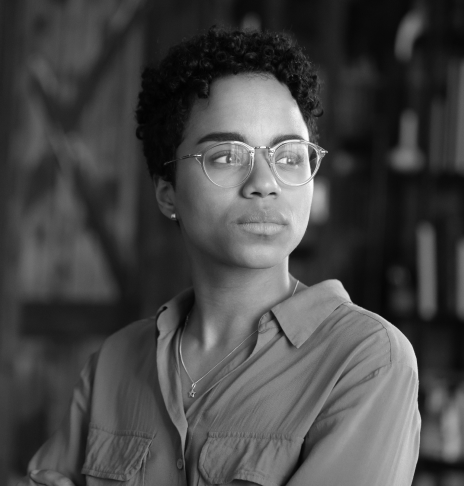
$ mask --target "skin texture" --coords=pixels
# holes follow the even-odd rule
[[[266,150],[258,150],[255,159],[255,167],[250,177],[242,186],[226,189],[214,185],[205,177],[200,165],[193,158],[178,162],[176,191],[169,185],[158,185],[160,209],[168,216],[174,211],[180,222],[183,236],[192,260],[210,264],[247,269],[265,269],[281,264],[300,241],[307,227],[312,195],[312,184],[300,187],[285,186],[276,181],[266,161],[267,154]],[[198,152],[213,144],[212,140],[206,140],[202,143],[196,143],[210,133],[225,132],[241,134],[245,142],[253,146],[270,146],[277,137],[288,136],[309,140],[308,131],[297,105],[286,86],[278,82],[275,78],[253,75],[239,75],[222,78],[213,83],[209,100],[196,100],[192,109],[183,140],[177,151],[177,156]],[[267,211],[280,213],[286,224],[273,236],[251,234],[238,222],[249,215]]]
[[[176,213],[190,260],[192,280],[195,292],[195,301],[183,339],[183,356],[192,378],[197,379],[209,370],[256,328],[259,319],[263,313],[292,294],[296,281],[288,273],[288,256],[302,239],[308,223],[313,192],[313,182],[300,187],[286,186],[276,180],[267,162],[267,151],[260,149],[256,152],[254,171],[242,186],[225,189],[214,185],[207,179],[199,163],[193,158],[177,162],[176,187],[161,179],[156,180],[156,196],[160,210],[167,218]],[[285,139],[311,139],[300,111],[288,88],[271,76],[240,74],[217,79],[211,84],[210,98],[195,100],[186,126],[183,139],[177,151],[177,157],[199,152],[216,142],[218,132],[226,139],[242,140],[252,146],[271,146]],[[51,486],[72,486],[70,481],[54,471],[41,471],[33,477],[34,483],[26,476],[17,486],[29,486],[36,483]],[[212,373],[196,387],[200,395],[214,380],[216,373]],[[253,350],[256,335],[240,349],[244,359]],[[192,384],[183,373],[184,407],[188,406],[187,392]]]
[[[157,180],[156,191],[159,207],[166,216],[176,213],[189,257],[195,294],[195,304],[184,334],[183,354],[192,378],[201,376],[255,329],[260,316],[274,305],[288,297],[294,288],[295,281],[288,273],[288,256],[302,239],[308,223],[313,192],[313,182],[299,187],[286,186],[276,180],[267,162],[267,150],[259,149],[256,154],[253,172],[242,186],[227,189],[215,186],[207,179],[199,163],[193,158],[177,162],[175,189],[169,182]],[[177,151],[177,157],[200,152],[219,140],[210,134],[222,134],[226,140],[239,139],[253,146],[271,146],[283,139],[309,139],[309,133],[300,111],[288,88],[270,75],[241,74],[217,79],[212,83],[210,98],[195,100],[184,134],[183,140]],[[280,225],[262,224],[274,217],[280,221]],[[261,220],[261,224],[243,224],[250,220]],[[202,387],[208,386],[208,380],[203,380]]]

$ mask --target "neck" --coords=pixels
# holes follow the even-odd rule
[[[202,348],[207,349],[224,345],[225,347],[256,330],[260,317],[275,305],[291,296],[297,282],[288,272],[288,258],[275,267],[265,269],[250,269],[223,267],[219,265],[192,265],[192,278],[195,295],[195,303],[190,315],[187,332]]]

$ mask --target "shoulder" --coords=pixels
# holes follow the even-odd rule
[[[156,328],[156,323],[157,319],[156,316],[153,316],[136,321],[129,324],[119,330],[107,338],[106,342],[113,344],[121,341],[126,343],[128,339],[129,340],[145,339],[149,337],[155,337],[157,329]]]
[[[123,362],[126,361],[135,355],[141,355],[147,352],[155,352],[157,335],[156,321],[156,317],[150,317],[135,322],[128,325],[106,338],[102,345],[99,354],[99,361],[106,360]]]
[[[393,364],[403,365],[413,369],[417,374],[417,362],[413,347],[405,335],[394,325],[376,313],[367,310],[351,302],[345,302],[336,310],[335,315],[337,323],[340,327],[346,341],[352,345],[357,347],[361,351],[365,349],[370,354],[375,354],[383,357],[383,365]]]
[[[102,418],[102,410],[106,410],[108,416],[114,417],[118,414],[109,405],[118,402],[121,396],[127,396],[127,403],[133,403],[134,398],[145,394],[156,381],[157,371],[157,344],[156,321],[152,319],[145,319],[129,325],[116,332],[105,340],[96,356],[93,372],[92,383],[92,420],[99,420],[106,423],[106,419]]]

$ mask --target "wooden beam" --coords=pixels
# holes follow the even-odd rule
[[[77,302],[27,302],[22,305],[21,314],[21,335],[29,337],[42,337],[57,341],[75,340],[93,335],[107,336],[139,318],[137,304]]]
[[[13,378],[13,363],[18,333],[18,317],[17,254],[18,216],[16,167],[10,154],[10,140],[12,129],[15,125],[17,110],[17,93],[16,89],[19,84],[19,71],[18,54],[20,43],[18,38],[20,34],[19,19],[23,4],[22,0],[5,0],[0,3],[0,82],[0,105],[3,113],[0,119],[0,284],[0,441],[0,482],[7,484],[12,469],[13,417],[14,404],[12,402]]]

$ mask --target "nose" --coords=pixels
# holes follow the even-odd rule
[[[243,195],[248,198],[259,197],[278,196],[281,192],[281,188],[273,173],[269,164],[269,154],[267,148],[260,148],[255,151],[254,166],[249,178],[245,182],[242,188]]]

